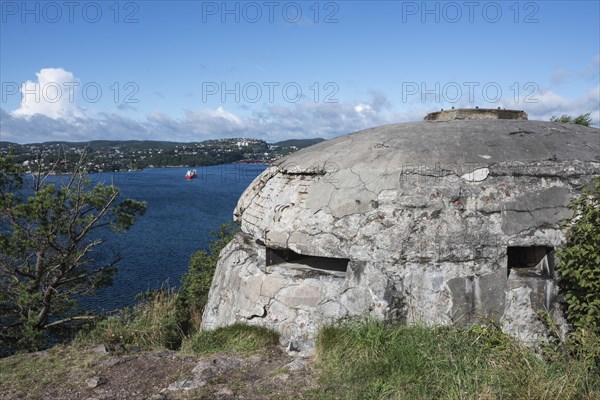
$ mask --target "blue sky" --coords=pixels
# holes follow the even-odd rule
[[[0,140],[24,143],[54,140],[133,139],[197,141],[213,138],[248,136],[273,141],[291,138],[323,137],[327,138],[381,124],[420,120],[428,112],[454,107],[502,107],[526,110],[531,119],[547,120],[553,115],[591,112],[596,127],[600,118],[600,10],[598,1],[440,1],[249,1],[122,1],[26,2],[1,0],[0,5]]]

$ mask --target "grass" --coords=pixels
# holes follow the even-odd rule
[[[84,378],[91,376],[91,366],[96,355],[92,354],[83,354],[75,348],[67,346],[58,346],[41,353],[20,354],[0,359],[0,397],[19,399],[42,399],[49,389],[58,386],[76,388]]]
[[[320,332],[317,345],[317,368],[321,387],[313,393],[315,398],[382,399],[600,399],[600,378],[592,373],[586,364],[574,359],[565,359],[549,363],[528,349],[522,347],[493,327],[477,327],[467,331],[454,328],[399,327],[391,329],[373,321],[359,324],[328,327]]]
[[[162,349],[160,348],[178,349],[184,336],[179,327],[176,305],[178,294],[169,288],[157,291],[149,292],[143,296],[143,300],[131,308],[124,309],[117,315],[109,317],[82,331],[76,339],[76,343],[83,344],[96,344],[100,343],[110,345],[115,344],[134,345],[145,350]]]
[[[209,331],[198,332],[185,339],[182,345],[182,351],[186,353],[201,354],[206,354],[222,352],[228,352],[247,353],[265,349],[270,346],[278,344],[279,339],[279,335],[275,332],[264,327],[250,326],[242,324],[235,324],[230,326]]]
[[[237,324],[231,326],[210,331],[193,331],[186,335],[180,328],[181,313],[178,313],[178,294],[170,290],[159,290],[161,291],[147,293],[142,301],[132,308],[123,310],[120,314],[102,320],[80,333],[74,342],[79,346],[97,344],[117,345],[118,344],[136,346],[143,350],[151,350],[165,348],[179,350],[191,354],[207,354],[219,352],[232,352],[247,353],[278,344],[279,338],[278,334],[266,328]]]
[[[318,335],[315,363],[309,374],[317,379],[318,388],[302,391],[302,398],[335,399],[528,399],[600,399],[600,341],[594,334],[580,336],[574,341],[550,345],[541,356],[504,335],[496,325],[476,325],[469,330],[447,327],[406,326],[390,328],[372,320],[359,323],[348,323],[323,328]],[[271,349],[279,343],[279,335],[267,328],[238,324],[210,331],[191,332],[186,336],[180,327],[182,313],[178,313],[178,294],[167,289],[146,294],[142,302],[118,315],[103,320],[77,337],[76,344],[115,344],[134,345],[142,349],[178,349],[184,353],[200,355],[219,353],[236,353],[242,355]],[[23,355],[0,360],[0,394],[9,390],[12,398],[38,393],[44,388],[68,380],[69,376],[85,374],[86,360],[71,360],[72,351],[59,346],[43,356]],[[270,379],[282,371],[270,371]]]
[[[449,327],[432,328],[419,326],[389,328],[372,320],[360,323],[344,324],[323,328],[318,336],[315,360],[311,368],[304,372],[309,380],[318,384],[314,389],[304,387],[300,390],[283,390],[278,396],[293,398],[322,399],[473,399],[487,400],[500,399],[600,399],[600,376],[598,372],[598,341],[578,342],[593,349],[579,348],[577,354],[559,356],[560,352],[543,357],[506,336],[494,325],[479,325],[467,330]],[[79,384],[92,374],[94,361],[99,355],[83,352],[76,346],[58,346],[46,352],[17,355],[0,360],[0,398],[42,398],[59,386],[63,389]],[[266,328],[237,324],[228,327],[193,334],[182,341],[181,352],[194,354],[235,353],[240,355],[267,350],[278,343],[278,334]],[[150,306],[146,309],[138,310],[135,318],[98,326],[88,334],[86,343],[106,343],[105,339],[139,341],[154,346],[164,339],[159,318],[151,318],[159,305]],[[246,376],[240,372],[241,377],[231,373],[221,378],[231,390],[240,385],[247,390]],[[264,369],[265,377],[271,380],[277,375],[286,372],[285,366],[272,370]],[[170,304],[174,299],[160,297],[160,302]],[[212,388],[202,388],[210,396]],[[149,332],[141,333],[141,328],[150,328]]]
[[[600,378],[598,372],[600,343],[596,337],[577,341],[577,351],[565,351],[557,347],[541,356],[524,347],[505,335],[494,325],[477,325],[468,330],[449,327],[434,328],[419,326],[389,328],[372,320],[360,323],[346,324],[324,328],[318,335],[315,369],[319,387],[302,395],[308,398],[331,399],[458,399],[600,399]],[[236,353],[241,355],[265,350],[279,343],[279,334],[265,328],[238,324],[210,331],[191,332],[187,337],[177,327],[177,294],[167,291],[159,291],[146,296],[146,300],[126,312],[100,322],[92,329],[78,338],[78,342],[86,344],[97,343],[135,345],[143,349],[172,348],[190,354]]]

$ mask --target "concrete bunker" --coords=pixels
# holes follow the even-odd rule
[[[590,127],[529,120],[522,110],[458,109],[429,114],[424,121],[387,125],[345,135],[318,144],[277,161],[253,181],[240,198],[233,217],[241,223],[241,232],[222,250],[201,325],[208,330],[242,321],[275,329],[291,347],[309,352],[320,326],[354,318],[369,317],[394,323],[438,325],[466,325],[479,321],[496,321],[506,332],[528,343],[544,339],[545,329],[536,312],[546,310],[561,329],[565,329],[554,273],[554,250],[565,241],[561,223],[572,214],[567,203],[580,193],[582,185],[600,174],[600,130]]]

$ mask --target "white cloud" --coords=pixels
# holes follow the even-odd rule
[[[186,111],[183,118],[174,118],[159,111],[151,112],[143,122],[116,114],[98,114],[94,116],[73,116],[65,118],[54,113],[37,113],[27,114],[2,111],[0,115],[0,130],[2,134],[2,140],[22,143],[58,140],[83,141],[98,139],[148,139],[182,141],[199,141],[208,139],[238,136],[248,136],[271,141],[293,138],[330,137],[386,123],[411,119],[409,115],[393,114],[385,114],[382,110],[388,102],[384,95],[371,93],[371,98],[354,105],[346,103],[302,104],[298,103],[285,106],[275,105],[254,111],[246,116],[240,116],[222,107]],[[417,119],[421,119],[423,115],[421,111]]]
[[[77,118],[84,117],[83,111],[76,105],[77,87],[80,81],[70,72],[66,71],[62,68],[45,68],[36,73],[37,82],[27,81],[22,84],[21,89],[22,98],[20,107],[11,113],[16,116],[29,117],[37,114],[49,117],[54,119],[61,118],[72,121]]]
[[[559,116],[565,114],[572,116],[576,116],[590,112],[593,124],[597,126],[600,119],[600,86],[597,86],[578,98],[570,99],[562,96],[552,91],[542,91],[534,97],[539,101],[536,103],[527,103],[523,104],[523,108],[529,113],[529,119],[544,120],[548,120],[553,116]]]
[[[422,120],[427,113],[452,106],[472,107],[476,104],[481,107],[523,109],[529,114],[530,119],[547,120],[554,115],[577,115],[591,111],[594,124],[599,121],[600,85],[578,98],[567,98],[549,89],[535,94],[536,103],[527,103],[522,95],[517,103],[510,97],[496,103],[443,104],[432,102],[414,102],[401,104],[401,109],[393,110],[390,102],[384,94],[375,91],[369,92],[368,97],[349,103],[315,103],[311,102],[279,105],[269,105],[253,110],[245,109],[243,116],[223,107],[185,110],[183,117],[175,118],[159,111],[152,112],[143,120],[134,119],[115,113],[97,113],[85,112],[72,101],[22,103],[20,108],[10,113],[0,109],[0,140],[21,143],[41,142],[54,140],[81,141],[100,139],[122,140],[127,139],[149,140],[196,141],[219,138],[244,136],[257,138],[271,142],[292,138],[332,137],[384,124]],[[42,69],[38,74],[38,83],[77,81],[73,74],[62,69]]]
[[[358,104],[358,105],[354,107],[354,108],[357,113],[361,113],[364,111],[370,111],[371,109],[371,107],[367,104]]]

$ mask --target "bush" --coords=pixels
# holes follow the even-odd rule
[[[592,123],[591,112],[585,114],[581,114],[576,117],[572,117],[568,115],[564,114],[560,117],[552,116],[550,120],[552,122],[564,123],[575,124],[586,126],[591,126]]]
[[[572,219],[567,222],[566,244],[557,250],[557,255],[559,262],[556,269],[560,289],[565,299],[568,321],[576,329],[589,330],[596,335],[600,335],[600,178],[596,178],[591,185],[585,187],[582,195],[571,201],[570,208],[574,213]]]

